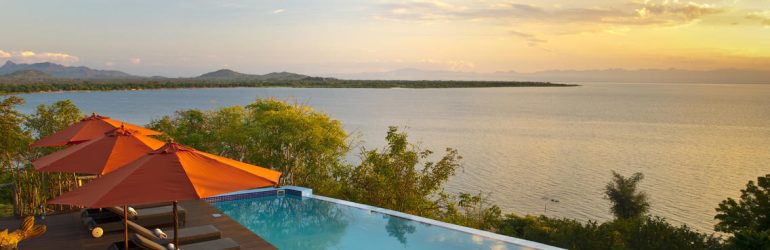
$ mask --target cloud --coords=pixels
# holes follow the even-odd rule
[[[547,40],[543,39],[540,38],[532,34],[516,31],[509,31],[509,34],[515,37],[521,38],[522,39],[527,42],[530,47],[536,46],[540,44],[547,43]]]
[[[653,20],[653,22],[662,23],[676,23],[687,22],[698,19],[705,16],[724,13],[728,10],[710,4],[702,4],[693,2],[665,1],[659,4],[645,1],[640,8],[636,9],[637,16],[642,19]]]
[[[381,10],[376,19],[393,20],[448,21],[474,21],[478,20],[497,21],[503,24],[536,23],[551,23],[555,24],[574,23],[620,24],[633,25],[680,25],[707,16],[727,12],[726,8],[714,5],[691,2],[681,2],[677,0],[663,0],[659,3],[650,0],[629,2],[625,4],[613,6],[608,5],[587,8],[579,7],[568,8],[554,7],[541,7],[534,5],[515,3],[500,0],[478,1],[464,5],[450,3],[440,0],[412,0],[399,2],[388,2],[381,5]]]
[[[770,26],[770,11],[765,11],[761,12],[752,12],[747,14],[746,17],[747,19],[759,21],[762,25],[766,26]]]
[[[129,62],[132,64],[137,65],[135,64],[139,64],[141,63],[141,59],[139,58],[133,58],[129,59]]]
[[[285,11],[284,9],[275,9],[277,10],[273,10],[272,13],[275,14],[279,14]]]
[[[23,51],[6,51],[0,50],[0,58],[22,63],[55,62],[53,63],[68,64],[79,62],[79,58],[75,56],[63,53],[53,52],[45,52]]]

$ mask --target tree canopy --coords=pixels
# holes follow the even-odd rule
[[[719,204],[715,218],[719,221],[715,227],[715,230],[728,233],[735,233],[743,231],[764,232],[770,232],[770,174],[758,177],[756,184],[753,180],[748,182],[745,189],[741,190],[741,195],[739,200],[728,198]]]
[[[0,162],[3,168],[11,168],[15,161],[19,160],[18,158],[25,150],[31,139],[29,131],[22,126],[27,118],[16,110],[16,106],[20,105],[24,103],[24,99],[14,96],[9,96],[0,101]]]
[[[178,111],[174,116],[166,116],[152,121],[148,127],[162,132],[183,144],[199,149],[257,165],[277,170],[282,172],[281,185],[297,185],[310,187],[321,193],[335,193],[341,186],[337,179],[342,167],[342,159],[349,150],[347,135],[339,121],[330,118],[325,114],[315,111],[309,107],[274,99],[259,99],[245,107],[235,106],[210,111],[190,110]]]
[[[627,219],[639,217],[645,214],[648,210],[650,206],[647,196],[644,192],[637,190],[637,185],[644,177],[642,173],[636,173],[627,178],[614,171],[612,171],[613,177],[612,181],[607,184],[605,188],[605,198],[611,202],[611,212],[619,219]]]
[[[420,150],[416,145],[409,143],[406,133],[398,131],[398,127],[390,127],[386,137],[387,146],[380,150],[369,150],[363,149],[361,153],[362,162],[352,170],[350,176],[346,179],[347,187],[344,197],[351,200],[420,215],[429,214],[434,210],[438,209],[437,201],[430,199],[441,192],[444,184],[455,172],[460,165],[459,161],[461,158],[455,149],[447,149],[445,155],[437,162],[428,161],[433,152],[429,150]]]

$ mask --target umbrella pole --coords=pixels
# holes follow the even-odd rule
[[[127,250],[128,248],[128,231],[127,222],[128,218],[127,209],[128,208],[127,205],[124,205],[123,208],[124,216],[123,214],[124,222],[124,250]]]
[[[178,224],[177,205],[177,201],[173,201],[173,206],[174,226],[174,247],[175,249],[179,249],[178,236],[179,236],[178,231]]]

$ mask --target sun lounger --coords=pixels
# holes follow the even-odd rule
[[[143,226],[150,227],[159,227],[171,225],[173,224],[173,206],[162,206],[160,207],[155,207],[136,209],[137,215],[129,219]],[[186,212],[184,208],[178,205],[178,222],[181,227],[185,224]],[[119,207],[110,207],[106,209],[122,217],[123,215],[123,209]]]
[[[98,208],[92,208],[84,209],[81,213],[81,217],[92,217],[96,219],[100,218],[109,217],[113,217],[117,215],[116,212],[121,213],[120,216],[122,216],[122,210],[119,206],[116,210],[110,211],[110,209]],[[164,202],[162,203],[157,203],[138,205],[131,205],[135,209],[142,209],[159,207],[170,206],[170,202]]]
[[[83,224],[87,227],[90,232],[96,237],[102,233],[121,231],[124,229],[122,218],[123,212],[122,208],[114,207],[102,209],[87,209],[82,212],[81,216]],[[167,205],[159,207],[151,207],[136,209],[138,215],[129,219],[140,225],[147,227],[161,227],[173,225],[172,207]],[[183,207],[179,206],[178,209],[179,225],[182,226],[185,224],[186,212]],[[94,231],[101,230],[100,234]]]
[[[221,238],[221,233],[217,228],[212,225],[205,225],[201,226],[189,227],[179,229],[179,244],[187,244],[218,239]],[[163,230],[167,237],[165,240],[158,237],[151,230],[131,221],[128,221],[128,226],[130,230],[144,237],[162,245],[166,245],[173,240],[174,236],[173,228]]]
[[[138,205],[133,205],[129,206],[132,207],[136,209],[140,209],[156,207],[169,206],[173,204],[170,202],[161,202],[159,203],[154,203]]]
[[[183,244],[179,246],[180,249],[187,250],[239,250],[240,248],[239,244],[230,238],[221,238],[223,239],[212,240],[189,244]],[[166,245],[159,244],[138,234],[132,234],[130,239],[129,250],[167,250]],[[109,247],[110,250],[123,250],[122,244],[116,243]]]

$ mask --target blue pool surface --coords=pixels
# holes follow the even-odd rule
[[[465,250],[480,249],[499,250],[530,249],[515,244],[478,235],[402,218],[364,209],[314,198],[286,195],[213,202],[213,206],[240,223],[278,248],[284,250],[333,249],[337,250],[360,249],[397,249],[448,250],[452,249]]]

